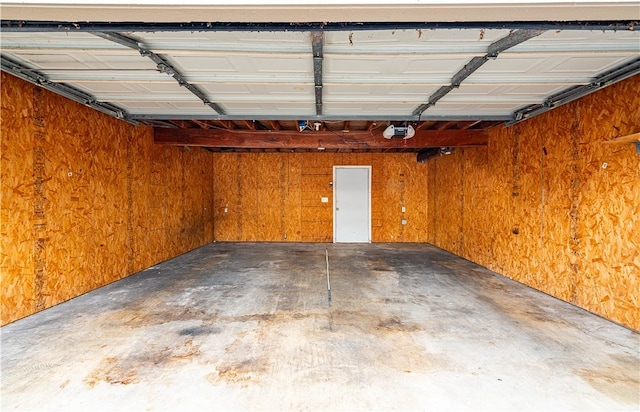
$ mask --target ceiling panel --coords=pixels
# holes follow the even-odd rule
[[[3,51],[14,50],[32,50],[36,51],[53,50],[60,50],[64,51],[73,50],[82,50],[93,53],[105,50],[119,50],[127,52],[130,51],[126,47],[103,39],[92,34],[83,32],[75,32],[71,33],[54,31],[48,32],[34,32],[30,31],[20,32],[13,32],[4,30],[0,37],[0,41]]]
[[[100,98],[106,98],[105,96],[109,94],[120,95],[130,94],[132,99],[145,95],[151,96],[158,95],[166,95],[183,96],[193,100],[193,95],[182,88],[176,87],[175,82],[157,82],[153,83],[133,82],[117,82],[105,81],[101,82],[95,81],[92,82],[80,81],[74,84],[91,94]]]
[[[519,99],[526,99],[527,101],[538,102],[543,101],[545,97],[559,92],[565,88],[565,84],[554,84],[541,83],[537,84],[504,84],[500,85],[490,84],[465,84],[459,88],[451,91],[441,100],[448,101],[455,101],[455,99],[472,99],[478,102],[492,100],[496,98],[500,98],[506,101],[516,101]]]
[[[326,55],[324,66],[328,77],[349,75],[354,76],[361,74],[371,76],[378,75],[384,78],[392,78],[405,77],[410,79],[439,78],[443,76],[450,76],[464,66],[475,55],[441,56],[420,55],[408,56],[381,56],[359,55],[352,56],[338,55]]]
[[[461,118],[472,118],[485,117],[489,118],[500,117],[508,118],[514,110],[514,104],[510,103],[504,103],[499,101],[475,103],[471,102],[455,102],[441,101],[429,109],[429,114],[433,116],[439,116],[452,119]]]
[[[236,102],[228,102],[224,105],[226,110],[240,116],[246,116],[247,119],[257,118],[272,117],[272,113],[287,113],[287,115],[280,115],[280,117],[285,119],[294,116],[299,116],[304,119],[315,117],[315,106],[313,101],[305,102],[292,101],[286,102],[269,103],[263,102],[258,103],[254,102],[247,102],[243,104]]]
[[[636,31],[625,30],[605,31],[579,30],[567,30],[563,31],[549,30],[536,37],[509,49],[508,53],[531,52],[557,53],[586,52],[592,51],[601,52],[610,52],[621,51],[640,52],[640,33]]]
[[[640,72],[640,31],[588,30],[554,30],[533,33],[517,41],[519,33],[531,33],[523,29],[460,28],[453,29],[379,29],[310,31],[266,30],[225,31],[147,30],[104,34],[79,31],[3,32],[0,39],[4,69],[36,83],[62,83],[75,88],[88,99],[120,107],[131,119],[175,116],[219,119],[229,118],[294,119],[297,115],[306,118],[380,119],[386,116],[410,120],[431,118],[444,119],[475,118],[479,120],[515,118],[518,112],[533,104],[542,104],[565,90],[590,83],[614,70],[623,72],[616,79]]]
[[[252,56],[236,55],[185,55],[177,53],[171,56],[171,61],[177,69],[184,73],[208,73],[223,74],[232,73],[241,78],[245,76],[250,78],[257,75],[267,75],[271,77],[279,77],[285,80],[290,73],[303,74],[307,74],[308,78],[313,79],[313,72],[312,61],[306,56],[300,56],[294,57],[275,55],[271,56],[267,55]]]
[[[167,32],[157,31],[155,32],[144,32],[126,33],[140,39],[144,46],[160,52],[166,51],[175,52],[205,52],[242,53],[311,53],[310,33],[306,32],[240,31],[213,31],[209,32],[187,31],[183,32],[171,31]]]
[[[576,84],[584,84],[590,82],[598,75],[614,68],[623,66],[638,58],[631,53],[610,53],[599,55],[590,52],[583,56],[554,54],[548,55],[511,54],[506,52],[497,59],[490,60],[474,73],[466,79],[465,84],[481,84],[485,83],[502,84],[525,84],[529,83],[562,85],[566,88]]]
[[[329,101],[331,97],[337,97],[350,96],[356,98],[365,98],[371,100],[384,100],[386,96],[393,97],[406,97],[417,102],[422,102],[428,96],[437,90],[442,84],[343,84],[325,84],[324,91],[327,97],[323,101]]]
[[[206,115],[210,115],[212,111],[210,107],[205,106],[202,102],[192,100],[188,101],[182,101],[142,100],[137,101],[122,101],[117,104],[131,113],[135,115],[161,115],[160,118],[166,118],[166,116],[174,115],[178,117],[187,113],[191,116]]]
[[[200,86],[207,92],[218,97],[227,96],[232,99],[235,96],[245,96],[244,99],[248,96],[260,101],[262,97],[283,95],[296,96],[294,100],[300,99],[313,98],[313,83],[289,83],[283,84],[261,83],[242,82],[208,83],[199,83],[193,83]]]
[[[140,56],[131,52],[113,54],[109,53],[94,54],[87,52],[83,52],[69,51],[65,53],[50,53],[45,51],[36,53],[32,52],[21,53],[16,51],[9,53],[34,68],[45,71],[52,70],[64,70],[70,72],[82,70],[92,71],[95,70],[116,70],[120,69],[135,70],[149,70],[153,71],[157,68],[150,60],[141,58]]]
[[[370,114],[374,117],[378,117],[387,115],[394,116],[403,115],[412,110],[416,106],[416,102],[404,102],[400,101],[378,102],[368,101],[354,102],[350,101],[346,102],[337,101],[327,105],[323,112],[324,114],[332,116],[345,116],[346,119],[351,118],[360,119]]]
[[[427,30],[416,29],[412,30],[359,31],[329,32],[325,33],[325,50],[327,54],[378,54],[382,55],[389,54],[397,55],[408,54],[454,54],[461,53],[482,54],[491,43],[509,34],[509,30],[494,30],[474,29],[470,30],[448,29]]]

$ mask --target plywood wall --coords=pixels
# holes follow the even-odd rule
[[[491,132],[488,148],[464,148],[449,156],[429,160],[429,221],[432,228],[429,240],[439,246],[545,292],[636,330],[640,330],[640,159],[633,144],[619,145],[602,143],[617,137],[640,131],[640,75],[512,127],[495,129]]]
[[[95,111],[6,74],[2,72],[1,153],[0,251],[1,291],[1,323],[5,324],[64,301],[209,242],[213,239],[213,175],[212,154],[203,150],[153,145],[151,128],[133,126]]]
[[[39,246],[44,243],[44,194],[42,190],[44,179],[44,168],[45,158],[42,150],[43,130],[44,126],[34,114],[33,99],[33,87],[23,82],[12,82],[14,87],[5,87],[6,76],[2,74],[1,82],[0,163],[0,268],[1,275],[0,290],[2,323],[33,313],[37,304],[36,283],[39,292],[42,292],[42,267],[37,274],[34,263],[34,257],[41,264],[45,250]]]
[[[333,238],[333,166],[344,165],[371,165],[372,171],[372,242],[424,242],[427,238],[427,166],[416,162],[415,154],[324,153],[220,153],[214,155],[214,203],[215,239],[221,241],[280,241],[331,242]],[[321,198],[327,198],[328,202],[322,203]],[[407,221],[406,225],[401,224],[403,219]],[[406,213],[401,212],[403,205]]]

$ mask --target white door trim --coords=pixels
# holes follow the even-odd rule
[[[336,197],[337,179],[336,180],[337,173],[337,169],[367,169],[368,171],[368,218],[368,227],[367,242],[371,244],[372,232],[371,201],[371,189],[372,169],[372,165],[359,165],[337,166],[333,165],[333,243],[336,243],[337,226],[336,215],[336,207],[337,209],[336,201],[337,201]]]

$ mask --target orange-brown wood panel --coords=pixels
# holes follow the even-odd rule
[[[404,154],[397,156],[396,162],[399,178],[402,179],[402,189],[400,210],[397,209],[390,211],[397,214],[401,223],[402,234],[398,241],[403,242],[425,242],[427,238],[426,233],[428,225],[427,222],[427,204],[426,199],[427,165],[416,162],[416,154]],[[402,220],[405,220],[406,224],[402,225]],[[404,205],[405,211],[401,212]]]
[[[462,167],[463,151],[456,151],[449,155],[437,157],[431,160],[435,165],[435,174],[436,174],[434,191],[435,199],[434,206],[435,220],[436,224],[434,228],[436,245],[457,254],[461,254],[463,238],[462,239],[463,203],[463,193],[461,189],[463,178],[463,169]]]
[[[131,249],[133,264],[133,271],[139,271],[158,262],[150,251],[160,251],[165,249],[163,224],[164,218],[164,203],[160,189],[162,177],[160,171],[155,169],[157,163],[152,162],[153,154],[150,133],[144,133],[145,129],[140,128],[141,132],[132,133],[130,141],[130,159],[128,159],[131,169],[131,197],[130,201],[131,207]]]
[[[240,160],[242,155],[229,153],[220,154],[216,153],[214,156],[214,202],[214,239],[221,241],[238,241],[242,240],[240,226],[241,213],[240,206],[240,195],[241,179],[239,179],[240,167]]]
[[[257,181],[256,192],[258,204],[257,205],[257,219],[253,222],[253,226],[256,240],[273,241],[280,241],[284,239],[282,219],[282,191],[286,190],[283,171],[285,164],[284,158],[276,153],[258,153],[256,161],[256,175]]]
[[[491,130],[488,148],[464,148],[463,155],[429,160],[429,218],[434,227],[433,242],[437,245],[545,292],[636,330],[640,330],[640,199],[640,158],[632,144],[606,144],[602,142],[637,132],[640,124],[640,76],[636,76],[510,128],[499,127]],[[462,170],[466,180],[457,182],[454,177]],[[462,220],[461,238],[455,236]]]
[[[333,167],[341,165],[372,165],[372,241],[425,241],[427,236],[426,174],[428,165],[416,163],[415,154],[332,153],[244,153],[240,154],[215,154],[214,166],[216,199],[229,197],[231,192],[242,200],[241,212],[230,217],[229,213],[215,219],[217,240],[266,241],[331,241],[333,237]],[[237,176],[229,172],[229,157],[236,159]],[[237,227],[243,227],[240,236],[234,237],[230,234]],[[224,204],[217,202],[216,210],[224,209]],[[407,212],[402,213],[401,208],[404,203]],[[401,225],[404,217],[408,225]]]
[[[426,233],[427,231],[426,241],[431,244],[438,245],[436,234],[436,230],[437,226],[436,221],[436,213],[435,213],[437,202],[437,163],[434,158],[433,160],[427,162],[427,216],[427,226]]]
[[[185,187],[183,165],[183,157],[185,149],[176,147],[172,150],[163,150],[163,172],[165,180],[164,193],[165,212],[164,221],[165,248],[162,252],[162,261],[171,257],[171,251],[181,251],[186,250],[186,238],[184,228],[184,193]]]
[[[203,180],[204,211],[204,217],[203,217],[205,226],[204,233],[203,243],[207,243],[214,239],[215,227],[215,190],[214,179],[213,154],[211,154],[204,152],[201,157],[204,182]]]
[[[132,272],[130,263],[131,255],[131,238],[129,230],[132,225],[127,221],[132,218],[130,214],[129,189],[128,158],[130,154],[129,143],[128,125],[114,119],[100,116],[105,128],[114,136],[121,136],[114,139],[95,138],[90,146],[92,148],[91,167],[92,174],[88,185],[92,198],[90,202],[92,213],[90,213],[92,229],[94,236],[93,264],[95,268],[99,268],[89,290],[99,287],[124,277]],[[85,119],[88,123],[92,122],[93,113],[88,112]]]
[[[490,204],[489,200],[490,192],[490,186],[488,180],[488,152],[486,148],[468,148],[463,150],[463,165],[464,187],[463,192],[465,197],[463,205],[463,233],[465,239],[469,237],[468,233],[472,233],[473,242],[464,242],[462,248],[462,256],[466,258],[475,257],[478,263],[486,265],[492,261],[491,249]]]
[[[153,145],[152,129],[145,127],[135,127],[2,73],[2,96],[2,201],[0,208],[2,219],[2,296],[2,325],[84,293],[213,240],[204,235],[206,220],[203,210],[206,197],[212,198],[213,185],[203,183],[203,167],[210,164],[212,154],[203,150]]]
[[[577,235],[579,242],[580,275],[575,297],[577,304],[608,318],[640,330],[640,242],[640,158],[633,144],[615,145],[602,144],[605,141],[640,131],[640,74],[578,101],[571,112],[578,115],[578,161],[577,179],[579,183],[577,210]]]
[[[258,188],[258,168],[256,161],[258,154],[254,153],[240,155],[240,165],[239,169],[240,185],[240,216],[241,240],[250,241],[256,241],[260,239],[256,230],[256,223],[258,219],[259,209],[260,206]]]
[[[183,212],[185,217],[190,216],[181,230],[184,230],[186,250],[191,250],[203,244],[205,240],[206,220],[205,222],[206,204],[206,196],[205,191],[210,186],[206,183],[208,177],[205,171],[205,159],[211,155],[200,148],[185,149],[183,160],[183,164],[184,204]]]
[[[379,217],[381,224],[372,232],[372,240],[382,242],[396,242],[401,240],[402,234],[402,217],[401,208],[403,200],[404,190],[404,171],[398,166],[396,156],[385,158],[385,162],[377,162],[377,168],[372,170],[372,215]]]
[[[301,177],[302,165],[300,154],[289,154],[285,156],[286,173],[283,181],[284,187],[282,193],[284,210],[282,211],[285,240],[292,241],[300,241],[302,238],[301,226],[302,216],[301,201],[302,181]]]
[[[542,173],[540,161],[541,143],[540,137],[536,130],[527,130],[526,136],[516,131],[516,135],[514,144],[511,206],[510,215],[512,216],[514,229],[509,244],[509,255],[520,257],[517,259],[511,259],[512,264],[511,269],[513,278],[534,287],[539,287],[540,283],[538,279],[542,266],[540,253],[541,249],[541,179]],[[521,129],[522,125],[516,126]]]
[[[579,160],[577,153],[578,131],[576,127],[578,122],[577,116],[569,123],[563,119],[569,114],[564,110],[557,110],[549,113],[545,122],[538,122],[533,130],[543,140],[539,147],[542,168],[541,173],[540,200],[541,204],[540,215],[541,232],[540,241],[540,257],[541,263],[535,287],[566,301],[575,302],[575,287],[578,274],[577,270],[579,263],[573,252],[577,245],[571,233],[577,219],[576,208],[578,200],[576,167]]]
[[[490,140],[488,148],[489,176],[488,180],[490,187],[490,214],[486,218],[492,234],[492,241],[493,247],[491,253],[493,258],[489,268],[503,274],[512,273],[511,240],[514,235],[513,231],[516,223],[511,213],[511,205],[514,192],[513,182],[514,158],[514,128],[506,128],[500,127],[495,129]],[[472,243],[474,239],[468,239]]]
[[[46,158],[34,152],[34,135],[37,131],[39,135],[36,139],[44,138],[44,132],[34,125],[33,91],[34,87],[2,72],[0,76],[1,91],[0,152],[0,269],[2,280],[0,284],[0,309],[1,323],[5,324],[33,313],[36,305],[34,255],[35,240],[41,236],[47,221],[34,213],[34,191],[37,187],[34,182],[43,171],[34,170],[34,157],[46,162]]]
[[[301,172],[301,228],[302,240],[314,242],[329,242],[333,240],[333,189],[331,185],[333,178],[333,165],[343,164],[343,153],[305,153],[300,156],[302,161]],[[321,198],[326,198],[327,202],[323,203]]]

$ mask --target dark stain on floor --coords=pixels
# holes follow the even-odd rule
[[[208,374],[207,379],[214,384],[220,381],[224,381],[228,383],[245,385],[249,382],[257,383],[260,377],[268,372],[269,368],[269,363],[267,358],[249,358],[239,362],[231,363],[224,363],[216,367],[217,374]]]
[[[610,363],[598,369],[580,369],[576,373],[591,386],[598,391],[620,402],[628,404],[640,404],[640,365],[636,357],[631,356],[616,356],[610,358]],[[629,365],[635,365],[635,368],[629,368]]]
[[[126,385],[138,383],[142,381],[147,377],[153,375],[158,368],[169,368],[177,362],[184,362],[200,356],[200,344],[194,344],[192,339],[188,339],[177,346],[171,347],[166,346],[158,349],[151,347],[145,347],[142,351],[136,352],[126,356],[120,357],[114,356],[103,359],[97,367],[89,374],[85,377],[84,381],[88,386],[92,387],[101,382],[105,382],[114,385]]]
[[[413,332],[421,330],[423,328],[416,324],[410,324],[404,323],[399,317],[395,316],[390,318],[384,319],[379,322],[376,328],[379,330],[391,331],[400,332]]]

